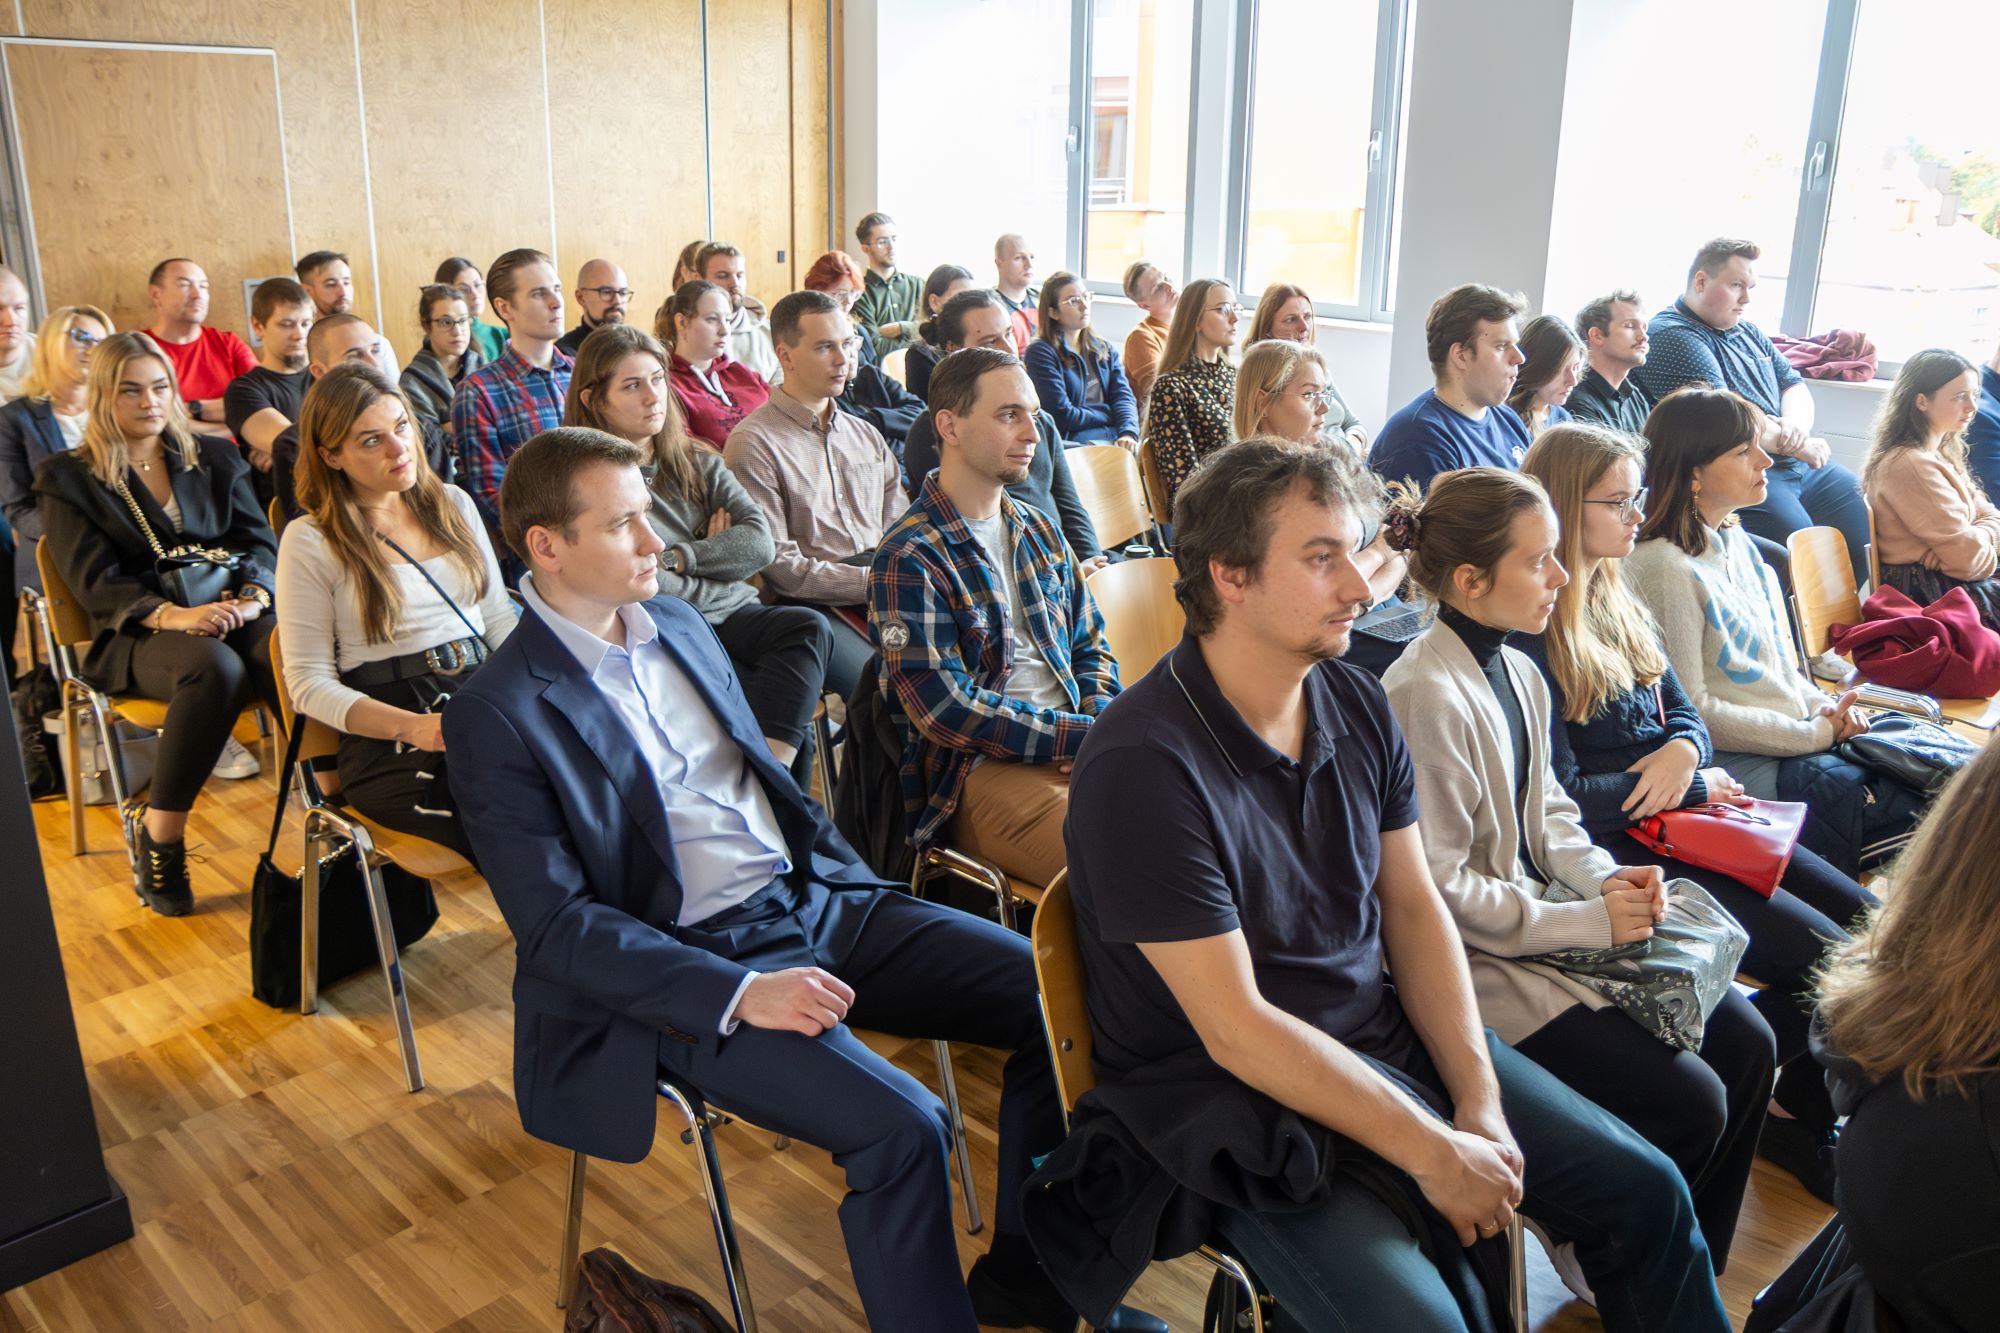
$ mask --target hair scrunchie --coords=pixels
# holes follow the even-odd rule
[[[1418,512],[1413,508],[1395,504],[1384,516],[1381,526],[1387,543],[1391,550],[1408,553],[1416,547],[1420,536],[1421,522]]]

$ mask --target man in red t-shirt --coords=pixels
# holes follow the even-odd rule
[[[149,276],[148,294],[155,311],[154,326],[146,331],[173,362],[181,393],[198,432],[229,438],[223,400],[229,381],[255,367],[258,359],[235,333],[204,327],[209,307],[209,280],[204,270],[192,259],[176,257],[161,261]]]

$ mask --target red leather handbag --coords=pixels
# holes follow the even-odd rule
[[[1725,874],[1767,898],[1775,892],[1790,861],[1806,815],[1805,804],[1745,799],[1741,804],[1713,802],[1661,812],[1633,824],[1626,832],[1651,850],[1701,868]]]

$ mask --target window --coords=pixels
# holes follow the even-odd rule
[[[1898,362],[1924,347],[1948,346],[1985,360],[2000,337],[2000,112],[1995,109],[1991,81],[1977,76],[1978,57],[2000,47],[2000,8],[1986,0],[1872,0],[1861,5],[1854,33],[1810,327],[1814,331],[1840,327],[1866,331],[1885,361]]]
[[[1084,275],[1092,283],[1118,285],[1129,263],[1143,256],[1179,278],[1186,259],[1190,103],[1195,0],[1096,0],[1091,4],[1090,91],[1091,133]]]

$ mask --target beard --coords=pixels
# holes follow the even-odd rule
[[[1005,486],[1013,486],[1018,485],[1026,481],[1030,474],[1030,469],[1027,465],[1017,467],[1003,467],[997,474],[997,479]]]
[[[287,352],[281,355],[281,365],[285,373],[296,373],[306,369],[309,363],[309,359],[306,353],[302,350],[294,352]]]

